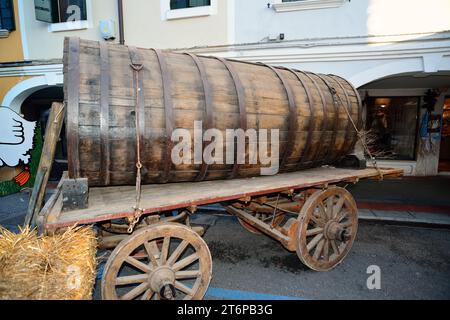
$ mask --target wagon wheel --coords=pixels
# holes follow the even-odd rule
[[[297,237],[297,254],[302,262],[310,268],[316,271],[327,271],[335,267],[342,262],[349,252],[356,237],[358,226],[358,215],[355,201],[350,193],[345,189],[336,187],[332,187],[327,190],[314,193],[306,202],[301,211],[299,218],[299,229]]]
[[[106,265],[102,281],[102,299],[107,300],[158,300],[162,299],[169,300],[199,300],[203,298],[210,283],[212,272],[212,258],[207,245],[201,237],[187,227],[179,224],[168,223],[148,227],[137,231],[131,236],[124,240],[112,253]],[[138,255],[144,251],[144,255]]]
[[[247,212],[251,215],[262,221],[267,222],[265,223],[271,224],[272,220],[273,214],[264,213],[252,212]],[[263,234],[259,230],[251,225],[240,218],[238,218],[239,223],[248,231],[253,234],[259,235]],[[277,227],[278,226],[284,221],[284,215],[280,215],[275,217],[275,219],[273,223],[273,227]]]

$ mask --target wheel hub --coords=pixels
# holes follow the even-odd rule
[[[169,267],[164,266],[158,268],[150,274],[148,282],[150,286],[153,291],[159,293],[162,299],[169,300],[175,298],[176,294],[175,288],[174,286],[176,278],[175,277],[175,272]]]
[[[344,242],[349,240],[350,236],[345,228],[342,227],[338,222],[334,221],[329,221],[326,225],[324,230],[324,234],[327,239],[330,240],[338,240]]]

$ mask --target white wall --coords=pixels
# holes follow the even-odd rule
[[[236,2],[236,43],[253,43],[261,41],[268,36],[284,33],[287,40],[322,38],[336,38],[375,35],[391,35],[436,32],[450,30],[450,20],[448,16],[450,9],[450,0],[363,0],[343,1],[341,5],[335,8],[325,8],[285,12],[277,12],[272,8],[267,8],[267,3],[281,2],[281,0],[246,0]],[[311,0],[320,2],[322,0]]]

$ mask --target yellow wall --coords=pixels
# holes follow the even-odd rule
[[[146,48],[153,47],[164,49],[184,48],[198,46],[210,46],[228,44],[228,14],[227,0],[217,0],[217,13],[209,16],[189,18],[173,20],[162,20],[161,15],[161,1],[135,0],[126,0],[124,4],[125,36],[126,42],[128,44]]]
[[[20,24],[18,12],[18,0],[13,0],[15,16],[16,30],[11,32],[8,38],[0,38],[0,62],[8,62],[19,61],[23,60],[23,52],[21,39],[20,28]],[[0,84],[0,93],[2,88]]]

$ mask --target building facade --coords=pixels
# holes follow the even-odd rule
[[[450,21],[447,16],[450,11],[450,2],[446,0],[302,0],[298,1],[276,0],[121,0],[0,0],[0,103],[31,121],[44,121],[52,101],[61,101],[63,80],[62,61],[64,36],[77,36],[91,40],[119,42],[135,46],[177,50],[284,66],[316,72],[337,74],[349,80],[360,92],[366,108],[365,125],[374,150],[383,165],[403,168],[410,175],[433,175],[450,170],[449,118],[450,114]],[[0,180],[9,179],[18,168],[0,168]],[[58,155],[60,162],[64,164],[65,148],[62,140]]]

